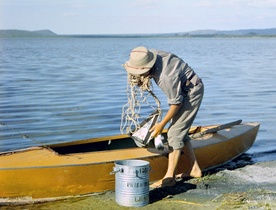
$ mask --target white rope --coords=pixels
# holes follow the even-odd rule
[[[150,107],[154,110],[158,110],[157,111],[155,115],[159,115],[161,119],[161,115],[160,102],[153,92],[153,87],[149,76],[145,77],[139,77],[129,74],[128,73],[127,84],[127,95],[128,101],[122,108],[122,113],[120,131],[124,134],[131,134],[137,131],[140,127],[141,122],[145,120],[140,114],[141,109],[144,104],[149,106]],[[149,96],[152,96],[156,102],[157,107],[150,104],[148,100]],[[153,116],[152,114],[151,117]]]

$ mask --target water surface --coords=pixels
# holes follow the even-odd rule
[[[205,96],[199,112],[194,124],[199,125],[225,123],[239,119],[249,122],[261,122],[261,127],[256,142],[249,152],[276,152],[275,133],[276,116],[275,112],[276,104],[275,87],[276,69],[276,38],[270,38],[54,38],[52,39],[0,39],[0,73],[1,77],[0,90],[0,151],[12,150],[37,145],[77,140],[108,135],[120,134],[121,107],[127,102],[126,93],[126,72],[121,66],[128,58],[130,50],[139,45],[173,52],[189,63],[203,80],[205,84]],[[161,102],[164,113],[168,108],[166,98],[156,86],[155,91]]]

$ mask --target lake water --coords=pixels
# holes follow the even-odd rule
[[[205,83],[205,97],[194,124],[201,125],[224,123],[240,119],[246,122],[260,122],[261,126],[256,142],[249,152],[256,153],[276,153],[276,132],[274,128],[276,124],[276,87],[275,83],[276,73],[276,38],[54,38],[50,39],[0,39],[0,151],[5,151],[45,144],[77,140],[108,135],[120,134],[121,108],[127,102],[126,93],[126,72],[121,66],[128,58],[130,50],[140,44],[152,48],[173,52],[190,64]],[[168,109],[166,99],[159,89],[155,88],[155,92],[161,101],[164,112]]]

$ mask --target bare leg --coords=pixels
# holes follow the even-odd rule
[[[155,188],[168,186],[172,186],[176,184],[175,177],[175,170],[177,166],[181,154],[181,150],[173,150],[173,152],[169,153],[168,166],[167,172],[166,173],[164,177],[160,180],[152,184],[150,187]]]
[[[152,184],[150,187],[154,188],[170,186],[174,186],[176,184],[175,177],[175,171],[181,154],[181,150],[173,150],[169,155],[168,169],[164,177],[160,180]],[[202,173],[195,156],[193,148],[190,142],[190,141],[186,142],[185,143],[185,147],[184,145],[183,151],[189,163],[189,167],[186,171],[182,173],[177,175],[176,178],[195,177],[201,177]]]
[[[185,147],[184,145],[183,151],[186,157],[189,162],[189,168],[187,168],[187,170],[181,174],[179,174],[176,176],[177,178],[194,177],[200,177],[202,176],[202,172],[199,166],[195,156],[193,148],[190,141],[186,142],[185,143]]]

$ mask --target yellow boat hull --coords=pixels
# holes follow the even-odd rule
[[[133,141],[124,135],[106,137],[95,139],[85,140],[80,143],[67,143],[55,145],[47,147],[34,147],[19,151],[4,153],[0,154],[0,198],[7,198],[11,199],[21,197],[30,197],[33,199],[43,199],[68,196],[82,195],[109,190],[113,190],[115,185],[115,176],[110,174],[116,161],[130,159],[142,159],[150,162],[151,171],[150,174],[150,181],[158,180],[163,177],[167,169],[167,155],[169,151],[160,151],[153,148],[139,148],[137,147],[87,152],[89,146],[93,141],[109,143],[115,141],[128,142]],[[201,169],[206,170],[224,164],[240,155],[249,149],[253,144],[256,138],[259,127],[259,123],[244,123],[227,129],[221,130],[216,133],[205,135],[192,141],[195,153]],[[78,144],[86,145],[86,152],[77,152],[60,154],[57,152],[59,148],[66,147],[72,147]],[[181,155],[180,163],[177,169],[177,173],[183,172],[187,166],[185,155]]]

